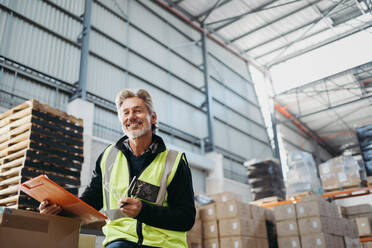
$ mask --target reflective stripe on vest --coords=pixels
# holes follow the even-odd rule
[[[112,220],[127,216],[119,209],[111,209],[110,204],[109,195],[110,193],[114,195],[114,198],[119,201],[121,196],[117,196],[116,193],[111,190],[110,189],[109,185],[111,173],[114,166],[117,155],[120,151],[114,146],[112,146],[107,157],[106,161],[104,177],[104,190],[106,206],[105,213],[107,217]],[[164,169],[162,174],[160,184],[160,188],[156,200],[155,205],[162,206],[165,199],[167,186],[167,180],[172,170],[179,152],[173,150],[169,150],[167,155]]]

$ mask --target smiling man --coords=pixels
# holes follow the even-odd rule
[[[125,135],[115,143],[106,148],[97,160],[93,177],[90,184],[80,198],[98,210],[103,209],[109,218],[102,230],[106,236],[104,243],[105,248],[160,247],[187,247],[186,236],[186,231],[190,230],[193,225],[195,217],[194,195],[192,185],[191,173],[184,153],[167,149],[162,139],[155,134],[157,120],[157,116],[153,108],[152,99],[148,92],[142,89],[135,91],[126,89],[119,92],[116,98],[116,105],[120,122]],[[49,205],[45,202],[40,205],[40,213],[57,214],[61,211],[59,206]]]

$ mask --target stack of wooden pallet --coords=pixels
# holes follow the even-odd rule
[[[36,210],[39,203],[29,197],[19,190],[20,183],[41,174],[47,175],[50,179],[54,181],[76,195],[80,184],[80,173],[83,160],[83,124],[82,120],[34,100],[30,100],[5,112],[0,115],[0,206],[11,207],[21,209]]]

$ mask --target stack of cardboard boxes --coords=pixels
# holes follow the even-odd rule
[[[243,203],[240,196],[232,193],[223,193],[216,195],[212,195],[216,203],[201,207],[201,217],[203,224],[203,240],[204,248],[216,248],[220,247],[227,248],[241,248],[246,247],[259,248],[268,248],[268,243],[265,219],[265,209],[247,203]]]
[[[360,204],[362,205],[358,205],[347,207],[340,207],[340,212],[342,212],[343,216],[351,220],[354,220],[357,226],[358,233],[359,237],[372,236],[372,225],[371,227],[372,219],[372,206],[369,204]]]
[[[191,230],[187,232],[187,239],[188,247],[191,248],[202,248],[203,239],[202,232],[202,222],[200,218],[200,212],[198,207],[197,206],[195,222]]]
[[[303,200],[295,204],[286,204],[280,205],[274,208],[274,213],[276,221],[276,227],[278,234],[278,243],[280,248],[286,248],[290,247],[295,248],[344,248],[355,248],[360,247],[360,245],[355,223],[347,219],[340,217],[336,206],[329,203],[317,196],[311,196],[301,199]]]
[[[357,161],[351,156],[339,156],[319,165],[319,172],[322,183],[323,189],[328,191],[341,189],[344,188],[356,187],[360,185],[361,181],[359,170],[359,165]]]

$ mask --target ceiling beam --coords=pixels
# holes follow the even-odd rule
[[[200,24],[201,22],[204,26],[205,25],[204,23],[205,21],[209,16],[216,8],[220,3],[221,0],[217,0],[216,2],[208,11],[204,16],[202,20],[200,20]]]
[[[267,73],[267,69],[259,64],[248,56],[244,56],[241,54],[241,50],[232,46],[227,46],[225,40],[221,40],[214,36],[218,36],[218,34],[214,35],[212,35],[208,29],[204,29],[204,28],[191,21],[191,19],[184,15],[179,12],[164,2],[164,1],[169,2],[171,1],[169,0],[151,0],[155,3],[167,11],[168,11],[178,18],[183,21],[196,30],[201,33],[205,32],[209,39],[210,39],[236,56],[241,59],[247,63],[254,66],[257,69],[263,73]]]
[[[312,87],[321,83],[324,83],[324,81],[331,80],[338,77],[347,75],[348,74],[355,74],[361,71],[364,73],[368,73],[371,72],[372,74],[372,62],[368,62],[354,67],[334,74],[321,79],[317,80],[314,81],[301,86],[284,91],[276,95],[276,97],[283,96],[288,94],[292,94],[300,89],[302,90],[308,88]]]
[[[230,40],[231,43],[235,42],[255,32],[275,23],[284,19],[292,15],[310,7],[318,3],[323,0],[317,0],[313,2],[305,5],[299,8],[284,15],[269,22],[261,26],[257,27],[254,29],[244,33]]]
[[[235,22],[248,15],[259,11],[264,9],[267,6],[272,4],[279,0],[271,0],[257,7],[242,14],[235,16],[223,19],[222,19],[205,24],[208,25],[213,25],[218,23],[225,22],[225,23],[221,25],[216,28],[214,28],[214,32],[216,32],[221,29]]]
[[[338,155],[338,151],[335,150],[331,147],[318,136],[317,134],[304,124],[297,119],[299,118],[295,118],[293,114],[288,111],[285,106],[282,106],[279,102],[275,102],[275,109],[282,115],[289,120],[295,125],[304,133],[306,134],[319,144],[321,147],[328,151],[331,155],[336,156]]]
[[[204,16],[209,13],[209,12],[211,8],[209,9],[208,9],[197,15],[193,18],[190,19],[193,21],[198,20],[200,18]],[[226,0],[217,5],[214,9],[215,10],[219,8],[232,1],[233,0]]]
[[[252,50],[267,44],[288,35],[293,33],[306,27],[312,24],[318,23],[318,22],[324,18],[324,16],[322,16],[320,17],[315,19],[300,26],[290,30],[284,33],[282,33],[270,39],[260,43],[256,45],[245,50],[243,51],[246,53]],[[323,13],[331,10],[336,6],[339,4],[336,4],[323,11]],[[338,11],[335,12],[331,14],[339,13],[338,12]],[[322,29],[325,30],[327,29]]]
[[[301,55],[334,42],[347,37],[354,34],[369,28],[372,27],[372,22],[367,22],[357,27],[343,33],[330,38],[312,45],[303,49],[299,50],[271,62],[266,65],[269,68],[277,64],[281,63],[285,61]],[[257,57],[254,59],[256,60],[259,58]],[[261,57],[263,56],[258,56]]]
[[[357,99],[351,101],[345,102],[341,104],[330,106],[316,111],[301,115],[297,116],[294,116],[295,119],[302,119],[316,114],[331,110],[341,107],[351,104],[355,103],[372,98],[372,95],[367,95],[369,96],[364,96]]]

